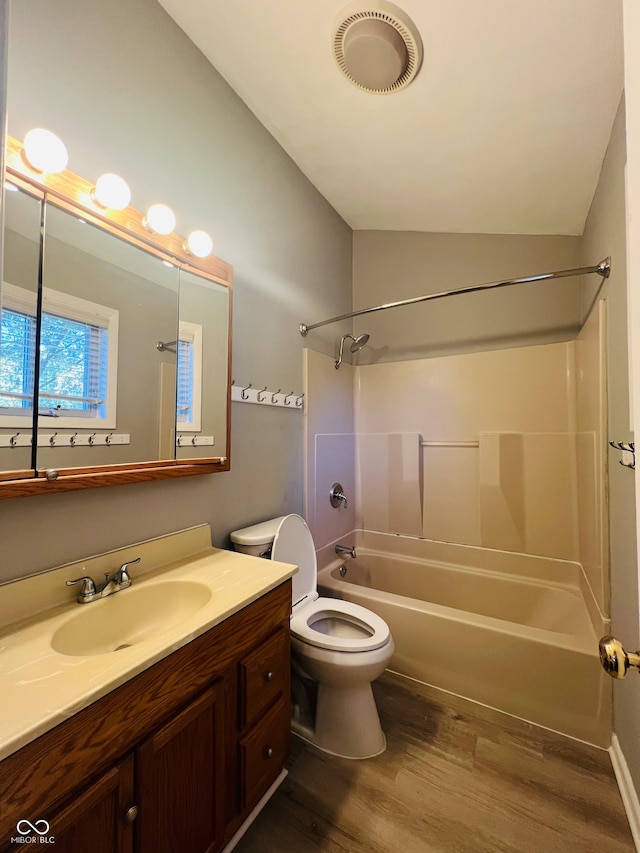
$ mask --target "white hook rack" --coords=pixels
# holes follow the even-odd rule
[[[101,446],[124,445],[130,444],[130,434],[104,433],[67,433],[44,433],[38,432],[37,446],[53,448],[83,446]],[[0,447],[24,447],[32,445],[31,432],[17,432],[12,435],[0,435]]]
[[[267,387],[259,388],[254,388],[252,383],[243,386],[234,382],[231,389],[231,397],[232,401],[237,402],[252,403],[267,406],[278,406],[294,410],[302,410],[304,405],[304,393],[296,393],[295,391],[285,392],[280,388],[276,390],[271,390]]]
[[[619,460],[619,464],[624,467],[632,469],[635,469],[635,444],[632,442],[627,443],[618,441],[609,441],[609,445],[613,448],[621,451],[622,458]]]
[[[37,447],[61,447],[92,446],[96,447],[101,446],[126,445],[130,444],[130,434],[104,433],[39,433],[37,439]]]

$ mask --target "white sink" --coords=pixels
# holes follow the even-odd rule
[[[90,656],[116,652],[152,638],[190,617],[208,603],[212,596],[211,589],[205,584],[193,581],[167,580],[137,587],[133,586],[95,602],[79,605],[80,610],[66,620],[52,635],[51,646],[56,652],[70,656]]]

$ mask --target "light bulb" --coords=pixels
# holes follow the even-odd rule
[[[157,203],[150,206],[147,211],[146,216],[143,220],[143,224],[148,230],[161,235],[166,235],[171,233],[175,229],[176,219],[174,213],[166,205]]]
[[[115,210],[121,210],[128,206],[131,199],[131,192],[128,185],[122,178],[115,174],[111,173],[107,173],[100,176],[96,182],[95,188],[91,192],[91,196],[93,200],[98,206]]]
[[[54,174],[63,171],[66,167],[68,160],[68,152],[63,142],[52,132],[41,128],[29,130],[25,137],[21,155],[26,164],[37,172]]]
[[[190,233],[185,242],[184,247],[187,252],[197,257],[204,258],[211,254],[213,247],[213,242],[210,236],[205,231],[197,230]]]

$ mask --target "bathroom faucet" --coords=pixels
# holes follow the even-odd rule
[[[335,553],[338,555],[347,554],[351,556],[352,558],[356,558],[356,552],[355,547],[351,547],[345,546],[339,544],[335,544]]]
[[[82,582],[81,590],[77,600],[80,603],[89,603],[98,599],[104,598],[121,590],[128,588],[132,584],[132,580],[128,572],[128,567],[133,564],[139,563],[142,558],[139,557],[134,560],[126,562],[118,569],[112,573],[105,573],[105,583],[98,589],[94,581],[91,577],[85,576],[74,580],[70,580],[65,583],[68,587]]]

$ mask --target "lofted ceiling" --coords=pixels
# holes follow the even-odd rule
[[[353,86],[340,72],[330,49],[334,23],[348,2],[333,0],[159,0],[163,6],[316,187],[353,229],[478,233],[582,234],[623,87],[621,0],[398,0],[397,4],[411,17],[421,36],[425,55],[418,76],[406,88],[389,95],[369,94]]]

